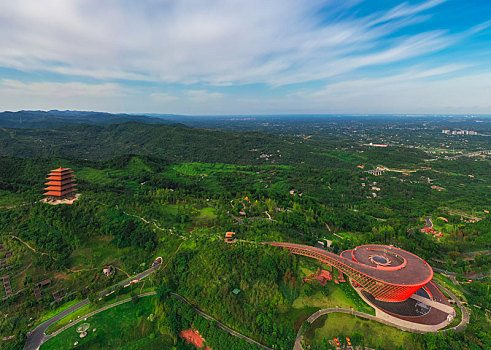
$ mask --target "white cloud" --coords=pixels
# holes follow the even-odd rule
[[[316,92],[302,92],[292,96],[292,100],[299,106],[320,112],[329,113],[488,113],[491,108],[491,100],[482,97],[491,95],[491,73],[446,77],[446,73],[458,71],[462,67],[456,66],[446,66],[441,68],[423,71],[408,71],[401,74],[380,78],[352,80],[331,84]]]
[[[242,0],[118,1],[80,0],[18,0],[0,2],[0,66],[27,71],[46,71],[62,74],[107,79],[148,80],[190,84],[198,82],[215,85],[226,85],[264,82],[275,86],[321,79],[371,65],[389,63],[439,50],[451,44],[453,39],[443,31],[426,32],[402,38],[386,39],[388,35],[423,18],[422,12],[439,4],[444,0],[429,0],[413,6],[402,4],[386,11],[360,18],[340,17],[340,13],[357,1],[345,1]],[[323,7],[323,18],[318,14]]]
[[[211,101],[223,98],[223,94],[216,92],[211,92],[204,90],[186,90],[186,95],[191,101],[196,102],[202,102]]]
[[[59,82],[37,82],[25,83],[20,81],[9,79],[4,79],[0,81],[0,93],[4,95],[14,95],[35,96],[57,98],[78,97],[82,96],[91,97],[108,97],[123,95],[123,89],[120,85],[113,83],[91,84],[76,82],[61,83]]]
[[[153,93],[150,95],[153,100],[158,102],[162,102],[166,103],[167,102],[171,102],[177,100],[177,97],[167,93],[159,92],[161,93]]]

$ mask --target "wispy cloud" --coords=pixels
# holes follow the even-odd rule
[[[321,79],[368,66],[393,62],[433,52],[449,45],[453,40],[443,31],[430,31],[402,37],[387,37],[417,20],[419,15],[443,2],[443,0],[431,0],[412,5],[404,3],[377,13],[359,17],[338,15],[357,2],[272,0],[267,2],[260,0],[214,0],[205,2],[188,0],[159,2],[151,1],[119,2],[103,2],[96,0],[45,0],[18,0],[0,2],[0,66],[27,71],[46,71],[66,75],[106,79],[147,80],[190,84],[198,82],[215,85],[258,83],[281,85]]]
[[[177,1],[18,0],[0,2],[0,104],[5,108],[85,108],[118,111],[141,111],[191,113],[359,112],[405,111],[421,106],[445,108],[445,92],[450,107],[457,100],[464,107],[482,109],[488,107],[489,83],[480,80],[490,77],[488,72],[465,76],[462,71],[489,66],[489,47],[485,32],[491,25],[485,16],[456,25],[437,17],[440,9],[451,8],[459,2],[443,0],[410,0],[392,5],[356,0],[267,0],[183,0]],[[483,44],[471,46],[481,55],[481,63],[458,47],[480,36]],[[433,99],[424,97],[423,92],[432,95]],[[468,100],[455,97],[458,92]]]
[[[178,99],[177,97],[168,93],[159,92],[157,93],[151,93],[151,95],[150,95],[152,99],[158,102],[170,102],[174,101]]]
[[[464,66],[443,66],[443,67],[426,70],[415,69],[406,71],[402,73],[383,77],[348,80],[327,85],[323,89],[315,91],[302,91],[291,95],[290,99],[295,105],[318,110],[323,108],[326,113],[466,113],[487,113],[491,108],[491,101],[482,97],[491,93],[491,73],[463,75],[447,75],[465,68]]]
[[[25,83],[17,80],[7,79],[0,80],[0,93],[4,95],[14,95],[35,96],[43,96],[53,98],[62,98],[79,96],[100,97],[109,97],[120,96],[124,93],[124,89],[120,85],[113,83],[89,84],[77,82],[60,83],[58,82],[39,82]]]
[[[223,97],[223,94],[216,92],[211,92],[204,90],[189,90],[186,92],[186,96],[191,100],[195,102],[202,102],[219,99]]]

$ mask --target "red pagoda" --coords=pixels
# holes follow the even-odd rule
[[[46,193],[43,195],[48,196],[54,199],[64,199],[77,190],[73,173],[69,168],[64,168],[60,167],[60,168],[52,170],[48,175],[47,180],[49,181],[45,184],[49,186],[45,188]]]

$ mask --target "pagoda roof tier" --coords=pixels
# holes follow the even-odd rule
[[[50,186],[45,188],[44,190],[47,191],[62,191],[70,189],[76,186],[75,184],[70,184],[67,186]]]
[[[59,197],[64,196],[71,193],[75,192],[78,189],[72,188],[71,189],[64,191],[49,191],[43,194],[46,196],[55,196]]]
[[[47,175],[50,176],[69,176],[74,173],[72,172],[74,171],[68,171],[64,172],[51,172]]]
[[[46,179],[49,180],[64,180],[74,178],[74,176],[70,174],[65,174],[67,175],[52,175],[47,177]]]
[[[57,180],[53,180],[45,183],[45,185],[64,185],[69,183],[73,183],[77,180],[74,178],[67,178],[69,179]]]
[[[63,168],[62,167],[55,169],[51,170],[51,172],[62,172],[71,171],[71,169],[69,168]]]
[[[56,172],[58,173],[67,171],[71,171],[71,169],[69,168],[65,168],[61,167],[56,169],[51,170],[51,172]]]

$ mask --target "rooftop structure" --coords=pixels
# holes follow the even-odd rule
[[[225,242],[228,243],[235,243],[236,241],[236,239],[234,239],[235,232],[226,232],[225,237]]]
[[[346,250],[339,255],[314,247],[299,244],[276,242],[267,242],[271,245],[286,248],[290,253],[311,257],[336,268],[341,272],[347,275],[377,300],[389,302],[405,301],[421,288],[429,283],[433,276],[433,271],[426,261],[411,253],[395,247],[380,245],[366,245],[357,247],[351,250]]]
[[[69,168],[64,168],[60,167],[51,171],[48,175],[47,180],[49,181],[44,184],[48,186],[43,190],[48,191],[43,195],[56,199],[61,199],[65,198],[73,193],[77,190],[73,173]]]

